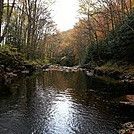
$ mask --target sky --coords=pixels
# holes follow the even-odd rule
[[[54,18],[53,18],[57,25],[58,30],[63,31],[69,30],[69,29],[73,28],[73,26],[77,21],[78,23],[78,8],[79,8],[78,4],[78,0],[56,0],[56,2],[53,8],[54,12],[53,10],[53,14]]]

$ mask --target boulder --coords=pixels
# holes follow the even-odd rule
[[[134,134],[134,122],[127,122],[129,123],[124,123],[126,124],[122,125],[122,129],[120,131],[119,129],[119,134]]]
[[[118,98],[116,98],[116,102],[121,103],[119,104],[125,105],[134,106],[134,95],[124,95],[126,96],[122,96]]]

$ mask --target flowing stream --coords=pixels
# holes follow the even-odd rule
[[[134,112],[134,107],[122,105],[118,103],[115,103],[116,98],[123,96],[123,95],[131,93],[134,87],[106,80],[104,80],[99,78],[86,76],[84,72],[80,71],[76,72],[65,72],[53,71],[49,71],[39,74],[35,74],[31,76],[20,77],[13,80],[12,84],[8,85],[0,85],[1,92],[0,99],[0,134],[115,134],[119,128],[121,124],[130,121],[134,121],[133,110]]]

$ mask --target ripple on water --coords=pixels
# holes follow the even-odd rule
[[[20,85],[14,90],[13,94],[6,98],[0,100],[0,134],[46,134],[114,134],[117,128],[117,125],[123,123],[121,122],[126,121],[130,118],[129,114],[125,114],[127,110],[125,112],[118,106],[111,103],[110,102],[112,96],[110,92],[103,91],[102,88],[107,90],[107,84],[95,78],[88,78],[83,72],[69,73],[53,71],[48,71],[43,74],[33,77],[31,76],[25,79],[16,82]],[[108,88],[116,90],[118,86],[108,85]],[[101,89],[102,90],[96,90]]]

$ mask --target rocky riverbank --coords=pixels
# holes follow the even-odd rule
[[[108,67],[104,66],[92,68],[88,66],[83,66],[82,68],[86,69],[86,74],[90,76],[92,75],[96,75],[99,76],[112,78],[116,80],[119,80],[123,82],[130,83],[134,84],[134,66],[122,67],[117,68],[113,67]]]
[[[43,66],[43,71],[47,71],[52,70],[59,71],[63,72],[61,71],[68,72],[76,72],[82,70],[84,70],[78,66],[69,67],[65,66],[61,66],[57,64],[58,65],[49,65],[45,70]]]
[[[98,75],[96,76],[107,77],[112,78],[116,80],[120,80],[122,82],[130,83],[134,84],[134,66],[122,67],[123,68],[119,67],[120,68],[102,66],[100,67],[94,67],[94,68],[89,65],[85,65],[81,67],[79,66],[70,67],[57,65],[43,65],[45,64],[39,65],[31,64],[31,63],[24,61],[23,56],[19,53],[18,53],[16,49],[12,48],[10,48],[10,51],[5,50],[1,51],[0,52],[0,76],[4,77],[4,79],[8,79],[6,78],[11,77],[17,76],[20,74],[29,74],[35,71],[44,71],[53,70],[69,72],[76,72],[81,70],[85,71],[85,73],[89,76]]]
[[[134,66],[128,66],[124,67],[124,66],[118,68],[114,67],[108,67],[104,66],[98,67],[93,68],[88,65],[86,65],[81,68],[84,68],[86,70],[86,74],[89,76],[93,76],[93,75],[97,76],[106,77],[112,78],[116,80],[132,86],[134,86]],[[114,102],[119,104],[123,106],[128,106],[133,107],[134,105],[134,95],[132,94],[130,95],[125,95],[118,98],[114,101]],[[134,122],[129,122],[124,124],[123,124],[121,128],[117,133],[120,134],[134,134]]]
[[[132,69],[128,68],[130,67],[121,69],[119,67],[119,69],[111,67],[110,69],[110,67],[106,67],[102,66],[103,67],[98,67],[92,68],[88,66],[81,66],[83,67],[77,66],[69,67],[65,66],[55,65],[50,65],[47,67],[42,67],[44,66],[40,67],[43,68],[43,71],[55,70],[58,71],[70,72],[85,71],[85,73],[89,76],[96,76],[107,77],[112,78],[121,82],[127,83],[131,83],[134,84],[134,70],[133,65],[132,67],[131,65]]]
[[[20,74],[28,74],[34,71],[35,70],[35,66],[32,64],[31,64],[24,60],[23,56],[20,52],[19,54],[16,48],[4,48],[0,50],[0,74],[1,80],[6,82],[7,80],[8,82],[8,78],[11,78],[19,75]]]

